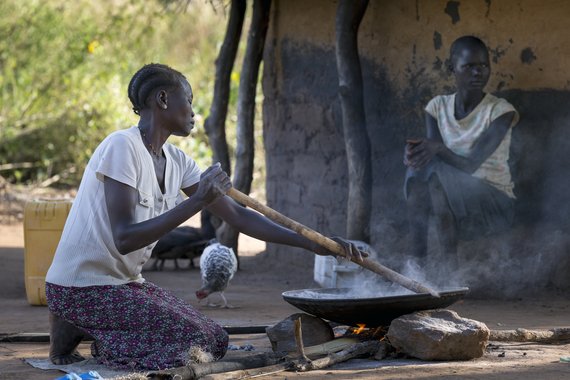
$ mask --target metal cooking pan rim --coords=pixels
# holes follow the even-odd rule
[[[358,303],[382,300],[383,302],[400,301],[414,299],[420,300],[424,299],[437,298],[429,293],[416,293],[379,297],[360,297],[342,298],[338,297],[334,298],[319,298],[298,296],[299,293],[306,292],[314,292],[320,294],[330,294],[333,290],[335,295],[342,294],[342,291],[350,291],[352,288],[316,288],[314,289],[306,289],[286,291],[282,293],[282,297],[309,302],[317,302],[321,304],[334,303],[341,301],[344,303]],[[459,294],[465,294],[469,291],[469,287],[460,287],[456,288],[448,288],[439,291],[440,297],[444,297],[453,296]]]

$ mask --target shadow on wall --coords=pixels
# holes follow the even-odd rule
[[[518,224],[530,224],[553,225],[559,228],[568,227],[570,210],[570,92],[549,90],[539,91],[530,91],[510,90],[498,94],[511,102],[520,113],[520,123],[514,128],[510,160],[517,199],[517,211],[516,220]]]
[[[570,226],[568,218],[570,214],[570,115],[570,92],[549,90],[537,91],[510,90],[497,94],[511,102],[520,113],[520,121],[513,131],[510,163],[517,197],[515,223],[512,229],[505,234],[479,238],[472,241],[461,242],[459,252],[464,271],[457,277],[473,289],[474,296],[518,296],[549,289],[570,289],[568,273],[570,267],[568,230]],[[429,274],[439,276],[440,272]]]
[[[570,289],[570,265],[568,232],[570,225],[570,201],[570,92],[549,90],[533,91],[510,90],[497,94],[511,102],[520,113],[520,121],[513,131],[510,162],[517,197],[515,223],[512,229],[504,234],[481,237],[471,241],[460,241],[459,251],[461,270],[454,271],[446,266],[447,260],[439,251],[435,231],[430,231],[430,262],[426,268],[416,268],[408,262],[406,235],[396,224],[390,224],[385,212],[373,217],[372,228],[377,239],[372,243],[380,253],[380,261],[414,279],[428,283],[437,288],[448,286],[467,286],[471,288],[471,297],[516,297],[541,292],[547,289]],[[400,165],[397,160],[390,164],[381,166],[395,169]],[[387,192],[385,185],[377,189],[377,196]]]
[[[472,287],[496,296],[523,294],[528,288],[553,286],[566,289],[570,288],[567,230],[569,226],[570,162],[570,92],[549,90],[533,91],[509,90],[496,94],[509,100],[519,111],[521,119],[513,131],[511,163],[517,199],[515,227],[509,233],[462,243],[460,249],[466,265],[462,272],[457,274],[457,285]],[[288,216],[326,235],[345,235],[347,170],[338,102],[334,50],[307,45],[301,47],[285,39],[281,43],[279,56],[267,51],[264,75],[264,140],[266,147],[268,204]],[[373,180],[373,206],[371,220],[371,244],[379,253],[380,262],[397,270],[407,263],[407,221],[402,189],[405,171],[402,154],[406,137],[424,136],[423,108],[432,96],[437,84],[425,78],[422,70],[413,75],[402,93],[393,87],[384,67],[366,59],[362,59],[367,127],[372,144]],[[269,243],[266,250],[271,258],[310,276],[313,268],[307,264],[307,252]],[[446,258],[433,257],[434,271],[424,274],[429,279],[448,279],[446,271],[439,271]]]

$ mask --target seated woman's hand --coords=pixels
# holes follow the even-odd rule
[[[316,254],[324,256],[330,255],[339,257],[340,256],[344,258],[348,259],[352,261],[362,262],[364,258],[368,257],[368,253],[358,250],[356,246],[351,242],[345,239],[338,237],[331,237],[331,239],[339,244],[343,247],[345,254],[344,256],[339,255],[335,252],[333,252],[322,246],[315,243],[315,247],[313,250]]]
[[[414,169],[420,169],[427,165],[443,148],[443,143],[434,140],[426,139],[420,139],[416,140],[408,140],[405,148],[404,163],[405,165]]]
[[[404,159],[403,161],[404,165],[410,167],[411,163],[412,149],[416,146],[421,143],[422,139],[407,139],[404,151]]]

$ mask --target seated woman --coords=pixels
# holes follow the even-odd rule
[[[218,359],[225,355],[229,338],[223,328],[169,292],[145,280],[141,275],[141,269],[150,257],[156,241],[204,208],[244,233],[266,241],[300,247],[325,256],[332,253],[294,232],[273,223],[261,215],[239,205],[224,194],[231,188],[230,180],[218,163],[202,172],[190,157],[166,141],[171,135],[188,136],[194,126],[193,93],[189,83],[180,72],[159,63],[143,66],[131,80],[127,91],[135,113],[140,116],[138,125],[110,134],[96,149],[87,166],[64,228],[53,262],[46,276],[46,293],[50,316],[50,359],[56,364],[67,364],[83,359],[75,349],[84,336],[93,337],[92,354],[101,363],[117,369],[139,370],[156,369],[185,365],[190,348],[198,348]],[[360,253],[350,243],[337,239],[345,248],[347,255],[361,261]],[[176,201],[181,190],[189,197],[182,203]]]
[[[434,216],[441,249],[450,265],[457,267],[457,247],[459,239],[468,239],[505,230],[512,224],[515,198],[508,162],[511,139],[511,129],[518,122],[518,114],[511,103],[483,91],[490,77],[490,64],[487,46],[478,38],[471,36],[463,36],[454,41],[450,50],[451,70],[455,76],[456,92],[450,95],[439,95],[432,99],[425,108],[426,138],[408,140],[405,149],[404,164],[408,167],[404,190],[408,207],[412,252],[420,265],[426,265],[428,221],[431,212]]]

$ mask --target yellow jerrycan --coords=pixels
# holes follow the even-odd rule
[[[24,210],[24,247],[25,253],[24,257],[25,267],[25,287],[28,302],[32,305],[47,305],[45,291],[45,277],[53,259],[58,244],[70,209],[72,204],[71,200],[34,200],[26,203]]]

